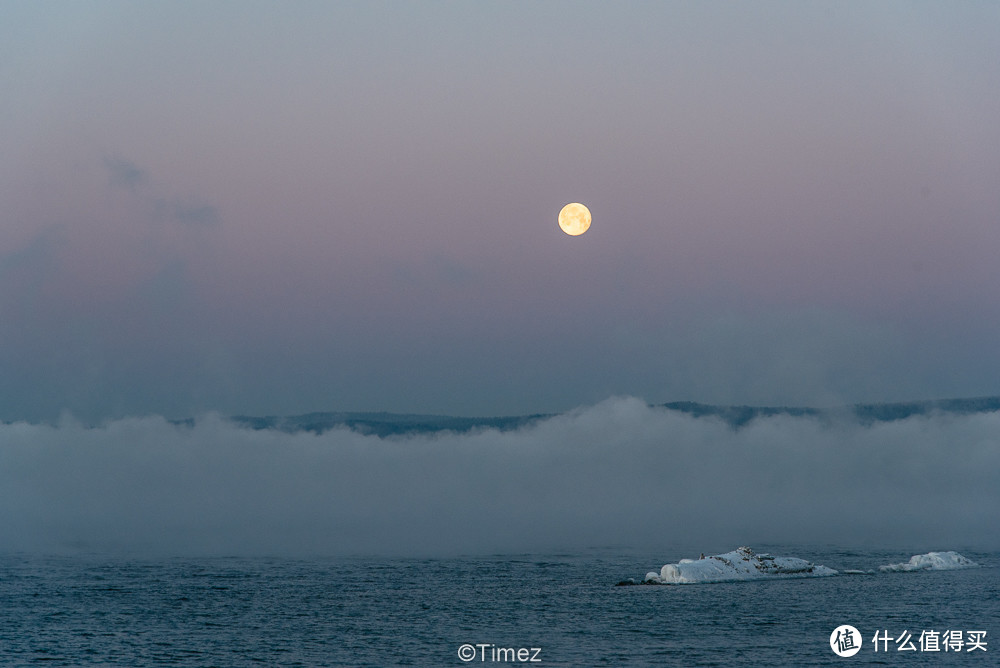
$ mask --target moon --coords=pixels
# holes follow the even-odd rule
[[[592,217],[588,208],[582,204],[578,203],[569,203],[563,207],[558,216],[558,223],[563,232],[572,236],[577,236],[581,235],[587,231],[591,225]]]

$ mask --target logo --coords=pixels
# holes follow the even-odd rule
[[[854,655],[861,649],[862,641],[861,634],[855,627],[848,625],[840,625],[831,633],[830,640],[830,645],[833,652],[842,657],[849,657]]]

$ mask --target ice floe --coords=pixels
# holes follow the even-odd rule
[[[696,560],[684,559],[675,564],[665,564],[658,573],[653,571],[647,574],[642,582],[646,584],[683,584],[710,583],[759,579],[813,577],[837,575],[836,570],[795,557],[784,557],[756,553],[750,548],[745,546],[728,553],[701,558]]]
[[[649,571],[640,582],[632,578],[618,582],[618,586],[629,585],[656,585],[714,583],[764,579],[817,577],[839,575],[874,575],[877,571],[853,569],[836,570],[822,565],[817,565],[797,557],[778,557],[763,553],[759,554],[745,546],[728,553],[693,559],[682,559],[675,564],[666,564],[658,571]],[[909,562],[879,566],[879,571],[884,573],[979,568],[980,564],[954,551],[943,551],[911,556]]]
[[[954,551],[932,552],[912,556],[908,562],[880,566],[879,570],[885,572],[904,572],[930,570],[953,570],[980,567],[977,563]]]

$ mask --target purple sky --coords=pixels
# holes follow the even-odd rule
[[[685,399],[721,403],[829,405],[854,402],[1000,394],[1000,6],[993,2],[491,3],[6,2],[0,13],[0,419],[49,420],[65,411],[89,421],[134,414],[295,413],[319,410],[372,410],[484,415],[561,411],[619,394],[659,402]],[[555,216],[571,200],[589,205],[594,226],[578,239],[560,233]]]

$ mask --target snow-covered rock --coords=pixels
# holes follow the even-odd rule
[[[884,572],[904,572],[928,570],[953,570],[980,567],[977,563],[954,551],[932,552],[924,554],[911,556],[909,562],[880,566],[880,570]]]
[[[814,577],[836,575],[838,571],[794,557],[778,557],[767,554],[758,554],[748,547],[741,547],[736,550],[723,554],[706,557],[696,560],[684,559],[675,564],[665,564],[658,573],[654,572],[647,573],[644,582],[651,584],[686,584],[752,580],[762,578],[783,578]]]

